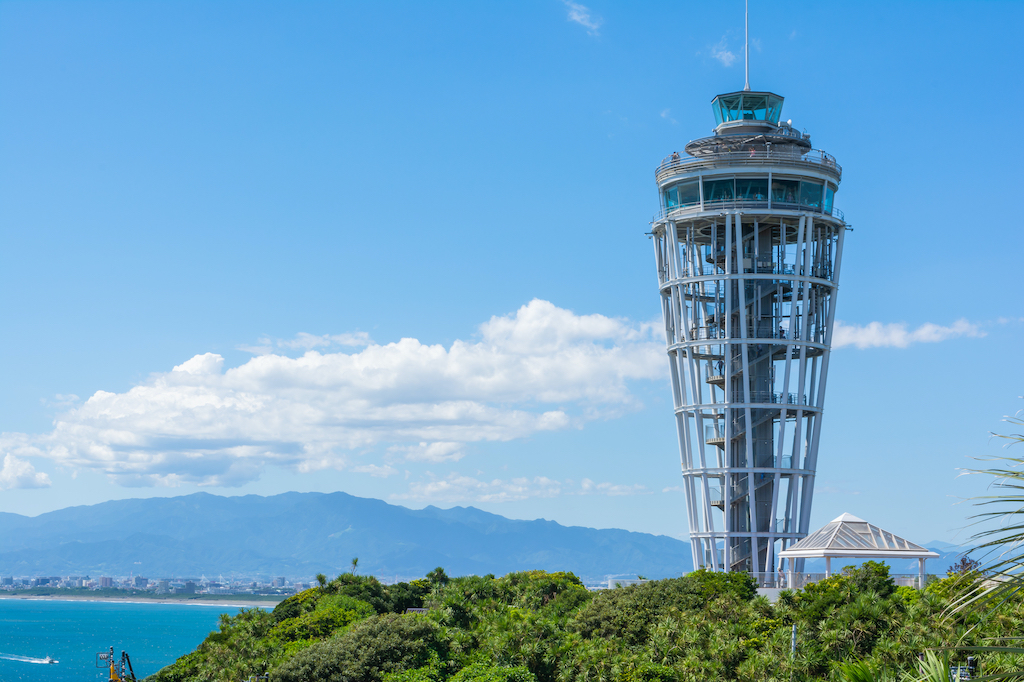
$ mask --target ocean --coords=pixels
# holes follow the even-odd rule
[[[172,603],[134,603],[0,599],[0,682],[102,682],[108,679],[108,669],[96,668],[96,655],[113,647],[118,661],[122,650],[128,651],[136,676],[141,678],[154,673],[180,656],[192,651],[210,632],[217,629],[220,613],[237,614],[240,607],[195,605]],[[42,663],[47,656],[59,662],[55,664]]]

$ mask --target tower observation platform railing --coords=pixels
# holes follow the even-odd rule
[[[724,327],[713,326],[690,327],[690,340],[695,341],[730,340],[738,342],[747,340],[774,339],[798,342],[824,343],[824,330],[815,330],[809,338],[805,339],[801,338],[799,328],[795,329],[792,334],[785,330],[757,329],[749,328],[745,339],[737,336],[728,339]]]
[[[789,264],[782,264],[759,262],[756,266],[744,265],[741,272],[732,274],[776,274],[794,276],[804,276],[822,279],[830,279],[832,273],[830,268],[823,266],[813,266],[806,268]],[[724,272],[715,272],[713,267],[709,265],[707,269],[700,267],[693,267],[686,265],[680,267],[680,279],[685,279],[705,277],[710,278],[725,278],[729,274]],[[667,283],[678,281],[667,278],[667,269],[665,269],[663,281]]]
[[[845,222],[845,213],[836,207],[826,210],[819,206],[808,205],[790,202],[786,202],[759,200],[734,199],[726,201],[705,201],[703,207],[704,211],[724,209],[770,211],[779,210],[804,212],[835,217],[841,221]],[[652,223],[658,223],[676,215],[682,217],[687,213],[691,213],[702,210],[699,203],[684,205],[663,208],[653,216]]]
[[[842,168],[833,155],[821,150],[811,150],[804,152],[787,145],[776,149],[762,143],[751,143],[750,149],[741,151],[710,151],[697,156],[676,153],[665,158],[655,171],[658,183],[679,171],[684,170],[691,171],[706,168],[710,169],[725,165],[732,167],[748,165],[761,167],[775,165],[789,166],[806,164],[810,168],[819,171],[823,170],[841,180]]]

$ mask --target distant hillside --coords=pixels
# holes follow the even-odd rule
[[[639,574],[652,578],[673,577],[693,569],[689,544],[669,537],[615,530],[568,527],[546,520],[518,521],[472,508],[416,510],[341,493],[289,493],[273,496],[222,497],[204,493],[171,498],[133,499],[69,508],[32,517],[0,512],[0,575],[141,575],[154,579],[161,577],[235,575],[306,577],[322,572],[331,576],[348,569],[352,557],[359,557],[359,571],[385,577],[418,577],[440,565],[451,575],[495,573],[532,569],[570,570],[588,580]]]

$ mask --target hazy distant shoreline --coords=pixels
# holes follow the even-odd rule
[[[100,602],[150,604],[174,604],[237,607],[263,607],[272,608],[285,598],[270,598],[262,600],[247,598],[243,596],[226,595],[222,598],[198,597],[193,598],[159,597],[142,597],[138,595],[110,596],[66,595],[34,595],[0,594],[0,600],[29,600],[54,601]]]

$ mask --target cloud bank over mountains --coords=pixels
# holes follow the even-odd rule
[[[6,454],[3,459],[3,464],[0,468],[0,490],[19,488],[44,488],[52,485],[48,474],[37,472],[30,462],[20,459],[10,454]]]
[[[582,427],[588,422],[615,418],[643,407],[632,391],[635,381],[667,382],[663,336],[658,323],[641,323],[597,314],[579,315],[537,298],[510,315],[495,316],[480,326],[474,340],[457,340],[448,347],[425,344],[411,337],[380,345],[363,332],[317,336],[303,333],[291,340],[263,340],[247,349],[256,356],[239,366],[226,368],[222,355],[201,353],[121,394],[99,390],[82,403],[76,396],[60,396],[52,405],[61,411],[50,434],[7,433],[0,436],[0,489],[49,487],[50,477],[36,470],[29,458],[46,458],[67,470],[101,471],[122,486],[242,486],[259,478],[269,465],[303,473],[334,469],[388,478],[414,463],[444,467],[463,459],[474,443],[508,441],[540,433]],[[526,478],[487,478],[448,471],[411,481],[394,499],[492,502],[564,495],[650,495],[643,486],[550,479],[541,470]],[[862,326],[836,322],[834,348],[895,347],[986,335],[979,325],[961,319],[950,326],[870,323]]]
[[[220,354],[200,354],[124,393],[98,391],[82,404],[59,415],[52,433],[39,436],[5,434],[0,446],[18,456],[43,456],[72,469],[85,468],[103,471],[123,486],[194,484],[236,487],[257,479],[269,464],[304,472],[348,468],[382,476],[398,472],[389,464],[400,461],[442,462],[460,459],[469,443],[518,439],[540,432],[578,427],[591,420],[611,418],[641,407],[628,385],[631,380],[664,380],[664,351],[653,326],[599,315],[580,315],[535,299],[511,315],[494,317],[479,327],[479,340],[454,342],[448,349],[409,338],[379,346],[364,335],[333,337],[300,336],[292,347],[310,349],[298,358],[264,351],[240,366],[226,369]],[[316,348],[337,344],[368,344],[354,352],[319,352]]]

